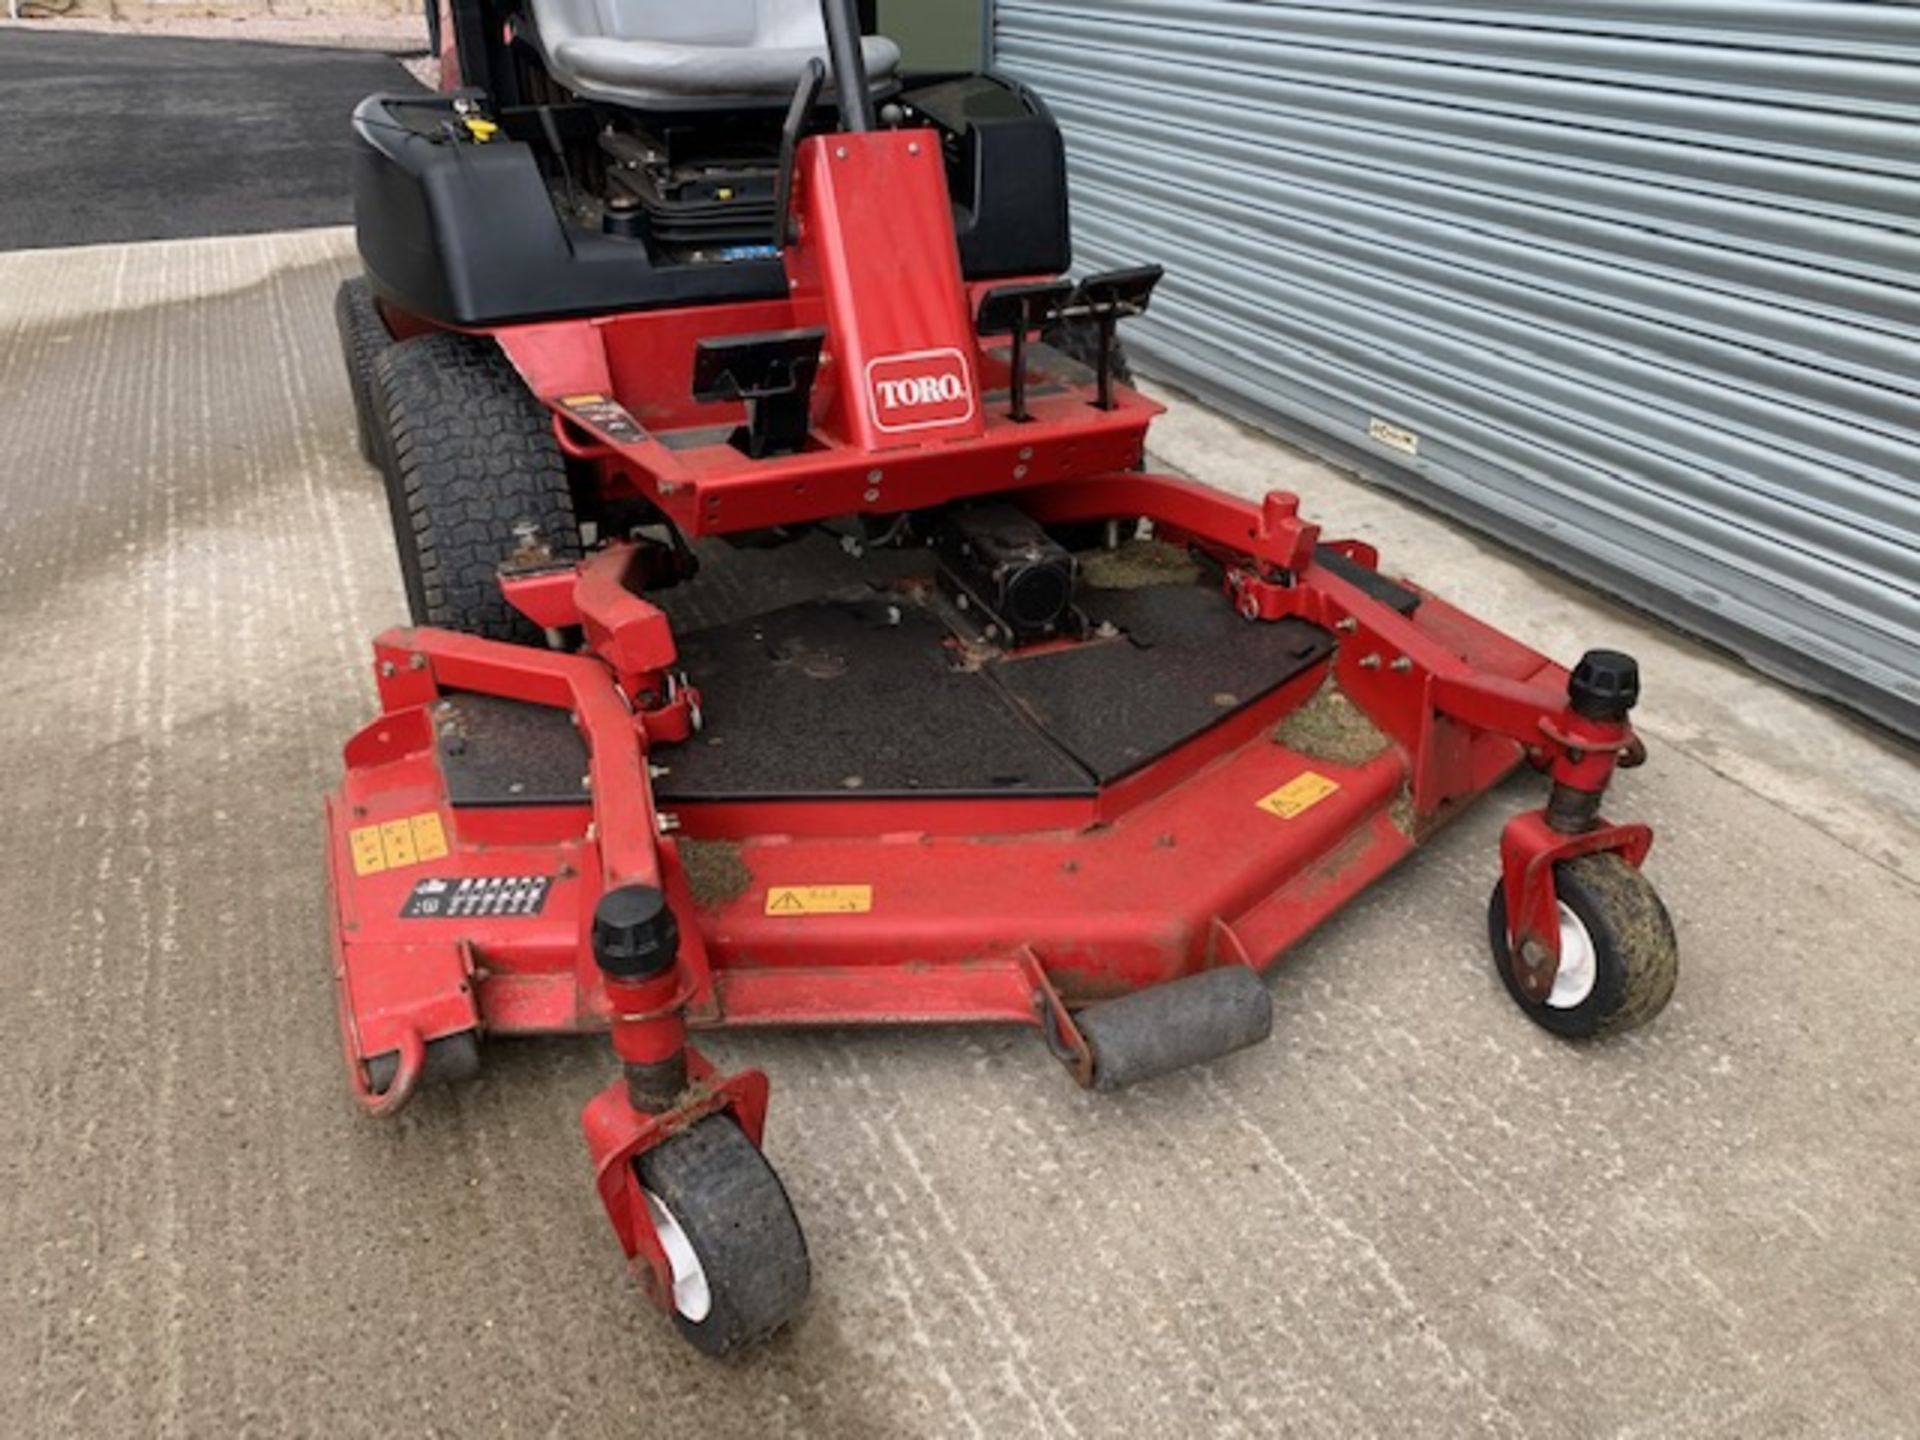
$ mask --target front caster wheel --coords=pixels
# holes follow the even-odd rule
[[[1654,889],[1641,872],[1616,853],[1599,853],[1557,863],[1553,879],[1559,904],[1561,960],[1549,995],[1539,1002],[1528,997],[1520,983],[1508,939],[1508,914],[1503,882],[1495,887],[1489,905],[1489,935],[1496,966],[1510,995],[1528,1017],[1546,1029],[1566,1038],[1587,1038],[1628,1030],[1652,1020],[1670,1001],[1678,974],[1677,942],[1670,916]]]
[[[646,1204],[672,1271],[674,1321],[682,1336],[706,1354],[720,1356],[766,1339],[796,1315],[809,1292],[810,1268],[804,1237],[782,1184],[765,1158],[730,1116],[718,1113],[641,1155],[635,1163]]]

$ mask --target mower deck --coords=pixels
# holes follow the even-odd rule
[[[735,616],[678,638],[709,721],[681,742],[649,747],[653,798],[674,829],[658,846],[670,894],[698,921],[699,951],[687,1012],[694,1025],[986,1020],[1037,1023],[1046,991],[1077,1004],[1229,964],[1262,967],[1410,849],[1418,833],[1406,757],[1333,678],[1334,632],[1298,617],[1249,625],[1210,576],[1149,542],[1086,558],[1090,639],[1007,654],[979,644],[935,587],[897,556],[862,567],[812,543],[664,594],[684,613]],[[371,764],[353,766],[334,814],[335,872],[346,930],[341,972],[361,1016],[360,975],[379,973],[384,1007],[442,1015],[439,1032],[534,1033],[600,1028],[610,1017],[604,987],[579,946],[600,837],[645,823],[592,792],[593,757],[622,740],[599,732],[564,688],[542,697],[540,677],[564,675],[613,695],[612,675],[574,657],[459,639],[453,647],[493,663],[446,665],[417,731]],[[1363,603],[1430,623],[1466,659],[1521,681],[1557,679],[1557,668],[1430,597],[1383,580]],[[426,816],[443,841],[367,861],[368,833]],[[1492,738],[1469,773],[1477,791],[1520,760],[1519,746]],[[394,948],[439,959],[413,967],[412,996],[395,994]],[[786,600],[812,583],[830,593],[749,615],[756,599]],[[417,655],[433,632],[400,633],[383,643]]]

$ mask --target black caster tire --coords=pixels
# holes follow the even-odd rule
[[[364,459],[377,466],[382,465],[378,425],[373,407],[371,387],[374,363],[381,352],[393,343],[393,338],[375,302],[366,278],[356,277],[343,282],[335,294],[334,314],[354,408],[359,451]]]
[[[1499,974],[1513,1000],[1536,1024],[1564,1038],[1583,1039],[1624,1032],[1649,1022],[1667,1005],[1675,988],[1678,970],[1677,939],[1669,913],[1648,879],[1616,853],[1599,853],[1555,864],[1554,880],[1561,911],[1561,964],[1551,993],[1543,1002],[1530,999],[1521,987],[1507,937],[1507,906],[1503,880],[1492,892],[1488,915],[1490,944]]]
[[[681,1335],[703,1353],[719,1357],[766,1340],[796,1316],[810,1288],[810,1264],[802,1231],[781,1182],[766,1159],[729,1115],[716,1113],[643,1155],[634,1162],[650,1211],[674,1273],[674,1322]]]
[[[401,572],[413,621],[498,640],[539,644],[543,634],[508,604],[499,584],[499,571],[505,563],[569,563],[581,557],[580,531],[564,459],[553,436],[548,412],[526,387],[504,354],[489,340],[444,331],[395,343],[380,353],[373,366],[372,387]]]

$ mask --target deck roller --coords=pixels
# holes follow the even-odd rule
[[[1049,1044],[1088,1089],[1110,1092],[1190,1066],[1210,1061],[1265,1040],[1272,1030],[1272,999],[1261,977],[1250,968],[1234,964],[1087,1006],[1072,1017],[1085,1051],[1081,1054],[1063,1053],[1061,1037],[1049,1026]]]

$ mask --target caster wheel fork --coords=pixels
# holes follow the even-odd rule
[[[1559,862],[1552,867],[1558,914],[1559,957],[1545,994],[1527,972],[1539,959],[1526,953],[1531,941],[1517,955],[1509,939],[1509,916],[1505,880],[1496,886],[1488,904],[1489,943],[1504,986],[1525,1015],[1544,1028],[1566,1038],[1590,1038],[1629,1030],[1652,1020],[1670,1001],[1678,976],[1677,938],[1666,907],[1645,875],[1617,852],[1601,852]]]
[[[1617,764],[1637,764],[1645,755],[1627,721],[1639,695],[1638,668],[1632,658],[1616,651],[1589,651],[1569,677],[1567,702],[1560,714],[1542,722],[1540,729],[1552,746],[1552,789],[1546,808],[1511,820],[1502,837],[1502,877],[1489,902],[1489,934],[1497,969],[1512,998],[1536,1024],[1566,1038],[1587,1038],[1631,1029],[1655,1017],[1669,1002],[1677,980],[1678,948],[1671,917],[1640,867],[1653,841],[1647,825],[1609,823],[1600,816],[1601,804]]]
[[[689,1085],[676,1110],[653,1115],[634,1109],[624,1080],[613,1082],[588,1104],[582,1118],[601,1199],[642,1293],[672,1317],[680,1335],[704,1353],[720,1356],[763,1342],[797,1316],[810,1290],[810,1262],[802,1230],[783,1185],[758,1145],[768,1095],[765,1076],[751,1069],[721,1078],[696,1051],[688,1050]]]
[[[624,1072],[587,1105],[582,1120],[602,1202],[638,1282],[648,1298],[671,1315],[681,1336],[707,1355],[723,1355],[763,1341],[796,1316],[810,1288],[810,1263],[801,1229],[784,1188],[759,1147],[769,1092],[764,1074],[750,1070],[722,1077],[686,1040],[679,928],[664,894],[653,886],[629,885],[608,891],[596,908],[591,941],[613,1011],[613,1040]]]
[[[729,1115],[715,1114],[641,1155],[634,1163],[649,1218],[672,1275],[670,1306],[678,1332],[704,1354],[722,1355],[766,1340],[796,1316],[810,1289],[810,1263],[805,1241],[785,1189],[765,1157]]]

